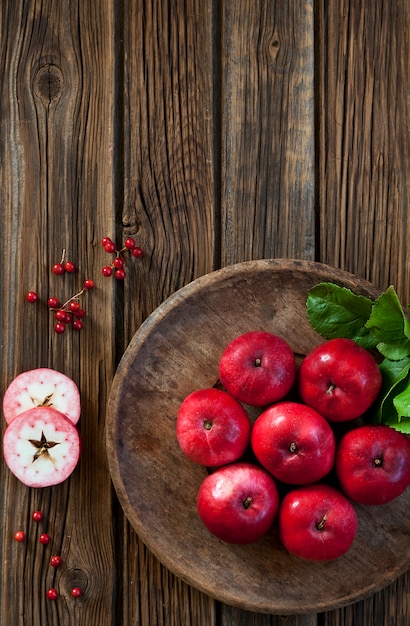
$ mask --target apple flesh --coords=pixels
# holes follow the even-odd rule
[[[333,432],[328,422],[312,408],[297,402],[280,402],[267,408],[256,420],[253,427],[251,437],[251,445],[254,453],[261,465],[280,481],[291,485],[304,485],[318,481],[328,474],[334,465],[336,444]]]
[[[339,443],[336,455],[336,472],[342,489],[347,496],[359,503],[369,505],[380,505],[389,502],[403,493],[410,484],[410,441],[406,435],[386,425],[365,425],[350,431],[345,434]]]
[[[369,352],[352,340],[343,338],[329,340],[321,344],[306,356],[300,365],[298,386],[302,401],[316,410],[329,421],[338,422],[351,420],[359,417],[367,411],[376,399],[380,391],[382,383],[382,378],[380,370],[374,358]]]
[[[181,404],[178,411],[176,429],[177,439],[183,453],[193,462],[210,467],[220,466],[237,460],[243,455],[250,441],[251,424],[247,412],[237,399],[227,392],[216,388],[208,388],[195,391],[188,395]]]
[[[347,552],[351,546],[356,535],[358,524],[357,514],[351,502],[339,490],[324,484],[315,484],[296,488],[284,496],[279,512],[278,518],[280,538],[286,550],[295,556],[308,561],[324,561],[337,559]]]
[[[72,473],[79,459],[81,446],[79,434],[76,426],[62,413],[51,407],[40,406],[25,411],[16,416],[6,428],[3,439],[3,453],[6,464],[12,473],[24,484],[30,487],[46,487],[61,483]]]
[[[220,382],[230,393],[242,402],[251,406],[260,407],[266,406],[281,399],[289,392],[293,385],[296,377],[296,362],[292,349],[284,339],[272,333],[263,331],[250,331],[234,338],[225,348],[220,359],[218,371]]]
[[[79,390],[74,381],[63,373],[49,368],[39,368],[23,372],[14,378],[5,391],[3,399],[3,412],[7,425],[19,414],[29,409],[39,406],[52,407],[67,416],[75,424],[79,421],[81,411]]]
[[[211,533],[223,541],[234,544],[247,544],[258,540],[268,532],[277,514],[279,503],[278,491],[274,480],[265,470],[249,463],[235,463],[216,470],[205,478],[200,486],[197,497],[197,510],[202,521]]]

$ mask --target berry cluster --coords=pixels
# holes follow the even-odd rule
[[[65,258],[65,248],[62,253],[62,257],[59,263],[54,264],[53,269],[53,273],[57,275],[61,275],[65,273],[66,272],[70,273],[74,273],[76,271],[76,267],[74,263],[70,261],[66,261]]]
[[[62,558],[58,555],[54,555],[50,557],[49,563],[51,567],[56,568],[60,567],[63,562]],[[24,542],[26,538],[26,534],[22,529],[14,533],[14,539],[20,543]],[[48,589],[47,594],[47,598],[51,600],[56,600],[59,594],[56,588],[53,587]],[[51,539],[50,535],[46,533],[42,533],[39,538],[39,542],[43,545],[47,545],[50,543]],[[34,511],[32,514],[32,520],[38,523],[42,521],[44,517],[43,513],[40,511]],[[72,597],[75,598],[81,597],[83,593],[81,588],[76,586],[72,588],[70,592]]]
[[[137,258],[141,258],[143,255],[143,250],[138,246],[133,238],[129,237],[125,240],[123,247],[117,249],[116,244],[108,237],[104,237],[101,242],[103,247],[108,254],[115,254],[115,257],[112,263],[102,268],[102,276],[109,277],[113,275],[119,280],[123,280],[126,276],[125,267],[126,263],[125,262],[124,253],[128,253]]]
[[[94,281],[87,279],[84,283],[83,289],[61,305],[59,301],[56,297],[48,297],[47,304],[50,310],[54,312],[56,322],[54,328],[54,329],[57,334],[61,334],[65,332],[66,326],[71,324],[75,330],[81,330],[83,327],[83,323],[82,319],[85,315],[85,310],[80,306],[79,299],[84,292],[94,288]]]
[[[53,312],[55,319],[54,331],[58,334],[63,334],[69,325],[75,330],[81,330],[83,327],[83,319],[85,315],[85,310],[80,305],[79,300],[81,295],[86,291],[94,289],[94,281],[89,278],[84,281],[82,290],[66,300],[61,306],[59,299],[51,295],[47,301],[48,308]],[[129,237],[125,240],[124,244],[119,250],[110,237],[104,237],[101,242],[106,252],[115,256],[111,264],[102,268],[102,272],[103,276],[108,277],[113,275],[119,280],[123,280],[126,275],[125,268],[126,262],[125,257],[125,253],[129,253],[136,258],[142,258],[143,254],[142,248],[138,246],[133,238]],[[57,277],[66,273],[73,274],[77,269],[75,263],[66,259],[65,254],[65,250],[63,250],[61,260],[53,265],[52,271]],[[28,303],[35,303],[40,299],[36,291],[28,291],[25,296]]]

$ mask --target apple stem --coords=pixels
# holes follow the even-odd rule
[[[328,515],[324,514],[320,522],[316,524],[316,528],[319,530],[323,530],[324,527],[327,520],[327,516]]]
[[[247,509],[249,508],[252,502],[252,498],[253,497],[249,496],[242,502],[244,508]]]
[[[295,442],[292,442],[289,447],[289,451],[293,453],[296,452],[297,446]]]
[[[261,358],[256,358],[254,363],[255,367],[260,367],[261,365]]]
[[[376,457],[374,460],[374,466],[377,467],[381,467],[383,464],[383,459],[380,457]]]
[[[211,430],[212,426],[212,422],[209,420],[207,419],[203,421],[203,425],[206,430]]]
[[[330,381],[328,389],[326,390],[326,394],[329,395],[332,393],[336,386],[331,382]]]

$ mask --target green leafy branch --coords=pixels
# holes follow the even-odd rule
[[[379,366],[382,374],[383,384],[375,408],[374,422],[387,424],[404,433],[410,434],[410,329],[409,306],[405,311],[400,302],[395,289],[391,286],[374,301],[367,297],[355,294],[350,290],[330,282],[323,282],[309,289],[307,301],[307,311],[310,324],[325,340],[340,337],[350,338],[368,350],[377,351],[380,361]]]

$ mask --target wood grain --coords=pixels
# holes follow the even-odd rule
[[[226,265],[255,258],[273,258],[277,257],[314,259],[315,249],[315,145],[314,104],[314,47],[313,2],[274,2],[270,0],[254,3],[241,1],[221,3],[220,53],[221,161],[221,263]]]
[[[122,354],[141,322],[173,292],[195,278],[212,270],[218,253],[218,233],[215,225],[213,95],[213,15],[210,3],[193,0],[165,3],[160,0],[145,0],[139,3],[124,1],[120,18],[121,30],[124,39],[121,71],[123,78],[123,143],[117,147],[123,170],[123,197],[120,214],[124,233],[132,235],[144,249],[144,258],[130,274],[123,293],[124,321],[117,338],[118,358]],[[142,624],[179,624],[188,626],[193,623],[212,625],[214,621],[214,602],[174,577],[150,555],[142,562],[139,555],[147,553],[144,546],[125,522],[123,557],[128,564],[120,583],[124,596],[123,625],[134,624],[133,616],[139,615]],[[132,584],[136,579],[141,581],[141,585]]]
[[[111,232],[113,223],[113,168],[110,150],[114,132],[114,104],[112,86],[114,74],[113,21],[112,3],[106,2],[100,7],[92,2],[17,1],[1,3],[1,84],[2,129],[1,154],[2,172],[1,201],[5,239],[1,249],[1,293],[5,309],[1,330],[1,390],[21,371],[41,366],[54,367],[74,378],[81,390],[82,414],[80,425],[83,447],[81,463],[69,481],[57,487],[30,491],[12,477],[2,463],[1,470],[2,566],[0,576],[1,624],[72,624],[80,622],[103,625],[113,623],[114,552],[112,518],[107,512],[112,496],[104,445],[103,422],[106,394],[114,371],[113,350],[113,301],[108,284],[84,295],[83,302],[87,315],[81,336],[67,330],[63,337],[53,332],[53,319],[46,306],[47,296],[54,295],[63,301],[80,290],[85,277],[94,277],[102,262],[99,241],[102,232]],[[63,247],[79,269],[74,275],[58,277],[51,273],[51,266],[61,258]],[[78,584],[84,589],[83,603],[73,603],[69,589]],[[64,564],[57,572],[48,565],[48,558],[56,552],[61,554]],[[54,585],[60,590],[60,602],[52,603],[46,599],[46,589]],[[21,527],[27,531],[27,542],[21,546],[12,540],[14,531]],[[31,306],[24,302],[24,294],[31,289],[38,291],[40,302]],[[38,508],[46,516],[39,526],[31,522],[31,512]],[[38,542],[39,533],[49,531],[52,541],[46,548]],[[106,337],[104,343],[98,339],[102,331]]]
[[[407,0],[391,3],[380,0],[366,6],[347,0],[333,1],[317,3],[318,115],[318,147],[319,233],[317,259],[348,270],[373,282],[384,290],[390,284],[394,285],[404,305],[410,302],[410,261],[408,247],[410,224],[408,217],[410,154],[409,102],[408,97],[409,71],[409,36],[410,14]],[[324,625],[350,626],[360,623],[406,626],[410,619],[408,575],[391,586],[390,593],[383,593],[349,608],[329,614],[324,619]]]
[[[370,280],[385,290],[389,284],[394,284],[405,304],[410,301],[410,281],[408,243],[410,239],[409,204],[410,138],[408,87],[409,81],[409,46],[410,6],[406,0],[391,3],[383,0],[377,0],[369,6],[347,0],[335,1],[318,3],[318,40],[320,64],[319,170],[320,182],[320,260],[351,271]]]

